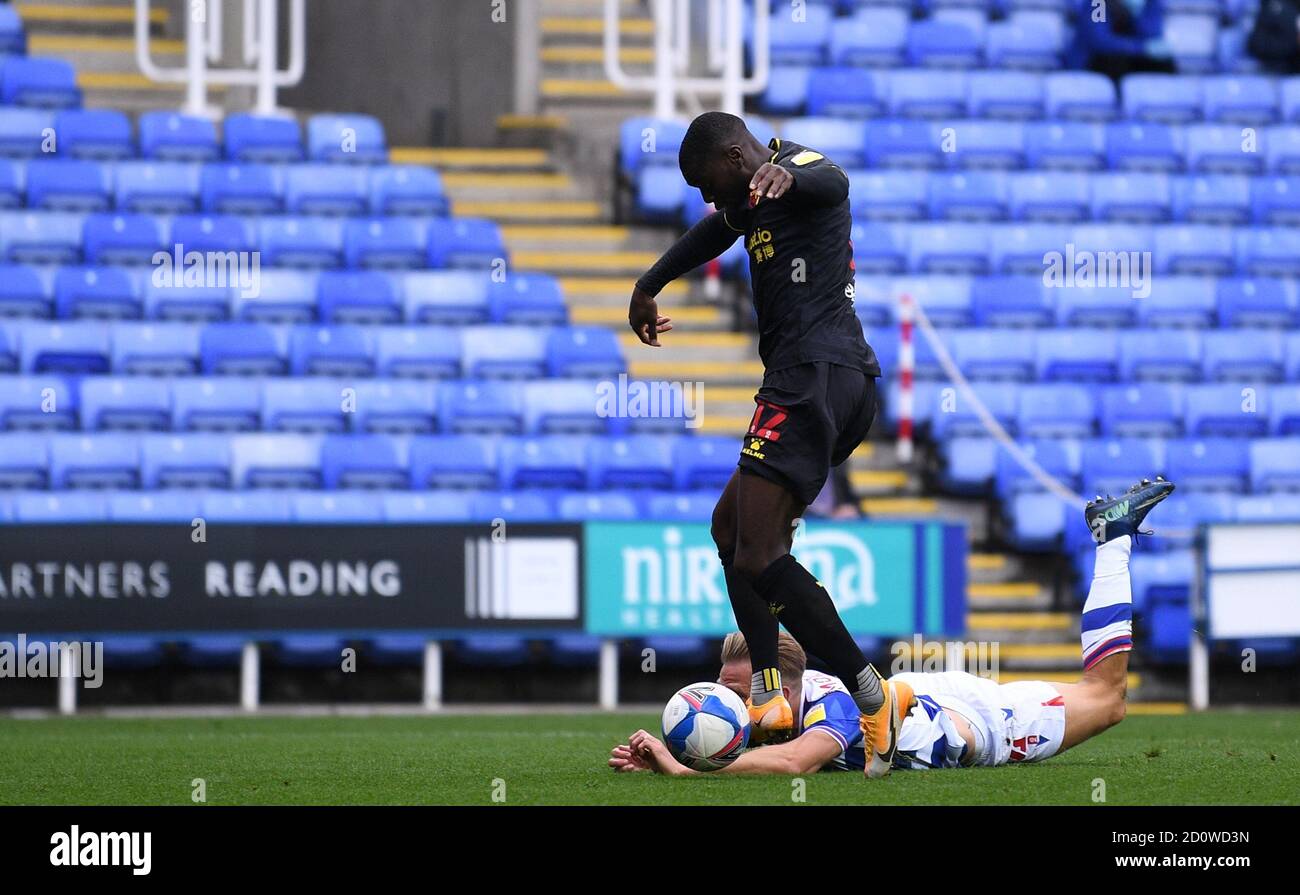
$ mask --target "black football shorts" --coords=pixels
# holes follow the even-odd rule
[[[876,414],[876,379],[855,368],[823,362],[811,362],[766,373],[755,399],[757,406],[741,449],[740,470],[765,477],[785,487],[805,506],[813,502],[825,484],[831,467],[841,464],[865,438]]]

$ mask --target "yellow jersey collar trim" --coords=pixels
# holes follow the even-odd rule
[[[780,151],[781,141],[779,138],[773,137],[767,147],[774,150],[773,154],[769,160],[769,163],[774,163]]]

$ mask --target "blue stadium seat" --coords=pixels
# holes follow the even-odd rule
[[[258,380],[237,378],[205,377],[176,379],[172,383],[172,426],[174,430],[223,431],[249,431],[259,429],[261,424],[261,386]]]
[[[1189,385],[1185,391],[1185,430],[1188,436],[1200,437],[1215,436],[1254,437],[1266,434],[1269,427],[1268,391],[1250,388],[1242,384]]]
[[[406,442],[389,435],[368,435],[328,436],[322,441],[321,460],[323,486],[327,489],[406,489],[411,481],[409,457]]]
[[[812,5],[805,10],[805,17],[798,19],[791,15],[773,15],[770,21],[770,51],[772,64],[791,65],[797,64],[816,65],[824,60],[832,31],[832,11],[823,6]],[[752,17],[746,17],[747,42],[751,39]]]
[[[490,280],[488,288],[491,320],[496,323],[523,325],[564,325],[568,323],[568,309],[559,281],[550,275],[537,273],[512,273],[504,281]]]
[[[1239,225],[1248,222],[1251,214],[1251,178],[1239,175],[1193,175],[1172,178],[1172,215],[1175,220],[1191,223],[1218,225]]]
[[[1237,267],[1240,272],[1256,276],[1270,276],[1293,277],[1300,275],[1300,234],[1291,229],[1243,229],[1236,231],[1237,245]]]
[[[96,523],[108,520],[107,496],[99,493],[70,493],[56,494],[37,492],[25,492],[16,495],[13,507],[14,522],[22,524],[80,523]]]
[[[866,8],[858,10],[852,18],[836,20],[831,30],[829,48],[829,61],[834,65],[854,66],[893,67],[902,65],[910,20],[909,12],[902,9]]]
[[[292,495],[292,511],[294,520],[299,523],[320,524],[369,524],[384,522],[384,508],[380,496],[363,493],[333,492],[306,492]]]
[[[1300,438],[1269,438],[1252,441],[1249,448],[1251,468],[1250,478],[1252,490],[1258,492],[1277,491],[1300,492]]]
[[[1194,550],[1173,550],[1162,553],[1149,553],[1135,552],[1130,561],[1131,588],[1134,610],[1139,613],[1145,613],[1154,605],[1185,604],[1190,597],[1190,587],[1196,579],[1196,562]]]
[[[25,56],[27,53],[27,40],[21,17],[18,12],[8,5],[0,8],[0,55]]]
[[[260,223],[260,235],[262,264],[273,267],[332,268],[342,266],[344,259],[343,224],[340,220],[322,218],[285,216],[264,218]]]
[[[202,368],[204,373],[219,375],[283,375],[288,369],[287,345],[283,335],[269,327],[253,323],[210,324],[201,331]]]
[[[1199,334],[1193,331],[1138,330],[1119,334],[1119,361],[1122,380],[1174,381],[1191,382],[1200,380],[1201,376],[1203,350]]]
[[[1028,552],[1052,552],[1058,550],[1066,525],[1066,506],[1058,496],[1049,493],[1027,492],[1015,495],[1004,507],[1008,530],[1007,537],[1010,543],[1018,549]]]
[[[420,268],[424,266],[430,230],[422,220],[413,217],[350,219],[345,224],[344,239],[346,264],[352,268],[403,269]]]
[[[1008,206],[1008,193],[1007,178],[1003,173],[994,171],[965,171],[932,175],[929,179],[929,193],[930,217],[937,220],[942,219],[958,221],[987,221],[1000,220],[1006,217]]]
[[[91,214],[85,218],[83,240],[85,261],[90,264],[151,264],[156,253],[167,251],[160,219],[144,214]]]
[[[766,113],[785,116],[792,116],[802,114],[806,111],[806,101],[809,94],[812,68],[807,66],[773,65],[770,70],[768,84],[759,101],[760,108]]]
[[[234,252],[251,253],[257,250],[252,223],[247,219],[231,215],[182,215],[171,219],[169,240],[172,245],[180,244],[185,254],[192,252],[209,253],[221,253]],[[178,271],[174,279],[183,279]],[[246,262],[246,267],[251,267],[251,262]]]
[[[285,211],[290,214],[303,215],[320,214],[324,215],[353,216],[365,214],[370,202],[368,177],[365,169],[320,163],[285,165],[284,197]]]
[[[403,310],[395,279],[378,271],[321,271],[317,279],[317,309],[321,320],[328,323],[368,325],[398,323],[402,318]]]
[[[1165,15],[1163,26],[1163,37],[1169,47],[1179,72],[1202,73],[1215,70],[1218,46],[1218,14],[1213,15]]]
[[[1089,218],[1091,200],[1089,179],[1083,175],[1063,171],[1058,173],[1030,172],[1012,174],[1008,181],[1008,207],[1011,218],[1019,220],[1058,222],[1075,222]]]
[[[889,111],[890,82],[885,76],[858,68],[817,68],[810,72],[807,89],[806,109],[809,116],[830,116],[848,118],[862,118],[883,116]]]
[[[308,119],[307,134],[308,154],[311,160],[365,164],[377,164],[386,162],[388,157],[386,141],[382,125],[376,118],[366,115],[341,115],[317,114]]]
[[[822,117],[805,117],[788,120],[783,129],[784,137],[790,141],[815,148],[843,168],[861,167],[866,161],[868,129],[861,121]]]
[[[1044,258],[1050,253],[1060,253],[1062,248],[1073,241],[1073,229],[1069,225],[1045,224],[1024,225],[1020,224],[996,225],[990,227],[990,255],[991,273],[998,274],[1036,276],[1041,283],[1044,270]]]
[[[1107,163],[1107,130],[1098,122],[1062,121],[1058,122],[1029,122],[1024,125],[1025,158],[1028,167],[1038,169],[1086,171],[1105,167]]]
[[[1300,495],[1282,492],[1238,498],[1235,504],[1235,521],[1244,522],[1300,522]]]
[[[1164,383],[1142,383],[1109,387],[1100,392],[1099,415],[1101,433],[1108,437],[1176,437],[1182,433],[1182,392],[1175,386]]]
[[[578,380],[549,380],[530,382],[524,385],[525,426],[528,432],[539,434],[603,434],[610,430],[613,415],[602,413],[600,384],[592,381]]]
[[[1294,282],[1269,278],[1223,278],[1217,284],[1219,318],[1224,326],[1261,326],[1285,329],[1300,327],[1300,302]]]
[[[112,161],[133,158],[136,154],[134,137],[130,120],[120,111],[108,109],[67,109],[56,113],[53,125],[57,137],[59,154],[68,158],[101,161]]]
[[[49,487],[50,463],[48,444],[44,438],[24,433],[0,433],[0,487],[6,491],[19,489],[44,490]]]
[[[999,450],[996,440],[984,437],[955,437],[944,441],[938,446],[942,462],[939,480],[941,488],[948,493],[974,496],[987,494],[997,467]]]
[[[50,279],[43,270],[25,265],[0,264],[0,317],[49,317],[53,308],[53,294]]]
[[[504,452],[504,441],[478,436],[461,435],[437,437],[415,437],[410,444],[410,485],[417,490],[432,488],[475,489],[492,489],[498,486],[498,454]]]
[[[1285,352],[1286,376],[1289,381],[1300,381],[1300,333],[1292,332],[1287,335]]]
[[[1217,311],[1214,281],[1208,278],[1183,276],[1161,276],[1152,278],[1150,294],[1138,301],[1139,323],[1148,328],[1203,328],[1215,325]],[[1194,378],[1199,376],[1199,360],[1191,366],[1189,375]]]
[[[500,446],[500,480],[503,487],[509,490],[523,490],[535,488],[580,490],[586,486],[587,474],[587,439],[580,436],[550,436],[505,439]]]
[[[62,323],[33,322],[26,323],[21,332],[22,370],[33,373],[60,372],[79,374],[94,374],[108,372],[111,362],[110,338],[106,327],[88,322]]]
[[[333,380],[311,379],[271,379],[262,384],[262,419],[265,430],[287,432],[341,432],[347,429],[349,413],[345,406],[344,385]]]
[[[184,492],[167,492],[145,493],[122,492],[109,494],[107,501],[107,514],[109,521],[117,523],[139,523],[146,524],[171,523],[191,524],[193,520],[200,516],[200,500],[196,494]]]
[[[1047,70],[1058,69],[1066,38],[1062,19],[1057,14],[1034,11],[1017,12],[1005,20],[990,24],[987,33],[986,54],[987,64],[992,68]]]
[[[0,106],[0,156],[16,158],[40,158],[44,152],[49,131],[54,125],[54,116],[47,110]]]
[[[1119,286],[1075,286],[1056,289],[1058,321],[1062,326],[1128,327],[1136,322],[1140,298],[1135,296],[1133,287]]]
[[[1044,439],[1018,442],[1019,448],[1046,473],[1071,488],[1078,488],[1082,465],[1082,450],[1080,441],[1069,439]],[[1003,499],[1019,493],[1045,491],[1042,485],[1008,450],[999,450],[997,454],[995,480],[996,493]]]
[[[1259,224],[1269,226],[1294,226],[1300,223],[1300,177],[1294,176],[1256,177],[1252,183],[1252,202],[1255,221]]]
[[[454,521],[461,522],[470,520],[473,492],[453,491],[435,491],[416,493],[387,493],[382,496],[385,519],[391,523],[420,523]]]
[[[296,376],[370,377],[375,375],[375,352],[369,333],[360,327],[347,326],[296,327],[290,334],[290,372]]]
[[[974,279],[971,291],[972,312],[975,324],[981,326],[1018,327],[1051,325],[1054,320],[1054,312],[1049,294],[1043,285],[1041,276],[999,276]]]
[[[901,69],[892,72],[889,82],[889,114],[898,118],[947,118],[962,115],[966,108],[966,82],[964,72],[936,71],[924,69]]]
[[[82,256],[83,229],[85,218],[82,214],[57,212],[16,212],[0,212],[0,243],[5,261],[39,264],[63,264],[80,262]]]
[[[625,119],[620,126],[619,150],[620,170],[625,176],[633,177],[645,166],[676,167],[679,148],[686,131],[686,125],[676,120],[659,120],[652,117],[641,116]]]
[[[428,266],[435,268],[452,268],[486,270],[508,259],[508,253],[496,222],[487,219],[456,217],[437,222],[430,227],[428,257]]]
[[[909,267],[912,271],[935,274],[964,274],[979,275],[989,272],[989,233],[984,227],[974,224],[922,224],[912,228],[909,249]]]
[[[865,158],[860,150],[850,154],[851,161],[840,163],[846,167],[866,163],[875,168],[938,168],[946,162],[933,124],[926,121],[885,119],[869,121],[865,127]]]
[[[713,493],[696,493],[650,494],[645,501],[645,518],[665,522],[710,522],[717,499]]]
[[[106,211],[111,207],[113,200],[110,167],[101,163],[90,161],[52,159],[48,160],[35,160],[28,164],[26,171],[26,203],[28,208],[58,211]]]
[[[1193,546],[1198,525],[1203,522],[1215,522],[1234,521],[1237,517],[1238,499],[1231,494],[1187,491],[1182,490],[1180,484],[1180,490],[1171,495],[1162,503],[1158,534],[1152,544],[1158,549],[1178,549]]]
[[[0,209],[16,209],[24,206],[26,172],[27,168],[19,160],[3,159],[0,163]]]
[[[437,430],[438,412],[435,386],[432,382],[393,380],[367,380],[355,383],[356,410],[353,420],[353,431],[383,433],[429,433]]]
[[[77,390],[69,386],[69,382],[58,376],[41,375],[37,376],[0,376],[0,429],[34,431],[76,428],[77,423]]]
[[[105,489],[112,488],[133,489],[140,486],[140,454],[137,436],[112,433],[53,435],[49,443],[50,457],[50,482],[53,489]]]
[[[384,327],[375,331],[377,375],[400,378],[444,379],[460,375],[462,349],[459,331],[437,327],[407,328]]]
[[[1236,266],[1230,228],[1193,224],[1175,224],[1156,227],[1154,234],[1155,272],[1159,274],[1190,274],[1208,276],[1231,274]]]
[[[1016,424],[1015,428],[1021,438],[1088,437],[1093,434],[1096,412],[1093,394],[1084,386],[1068,384],[1041,384],[1017,387]]]
[[[738,443],[735,438],[716,436],[696,436],[677,439],[672,446],[672,465],[674,476],[674,488],[679,491],[705,491],[711,494],[720,492],[735,472],[738,458]]]
[[[566,327],[553,329],[547,338],[547,364],[551,376],[575,378],[588,377],[615,377],[627,369],[621,348],[613,332],[603,327]]]
[[[270,524],[291,522],[292,518],[292,509],[287,495],[279,493],[246,493],[217,491],[204,493],[201,499],[201,515],[210,523]]]
[[[899,273],[907,269],[909,228],[895,224],[858,223],[853,224],[851,232],[854,265],[859,275]]]
[[[161,379],[138,377],[90,377],[82,380],[80,401],[82,429],[127,430],[169,430],[171,415],[171,394],[167,383]]]
[[[300,161],[304,158],[301,129],[296,119],[289,116],[261,116],[245,113],[227,115],[223,123],[225,157],[231,161],[245,163],[287,163]]]
[[[1170,218],[1172,195],[1168,176],[1158,172],[1131,173],[1127,172],[1094,174],[1090,179],[1092,198],[1092,215],[1094,219],[1110,221],[1144,223],[1158,223]]]
[[[54,277],[55,309],[58,317],[66,319],[82,318],[106,320],[139,318],[142,314],[143,306],[140,279],[133,270],[111,267],[64,267],[57,270]]]
[[[635,208],[638,219],[650,223],[670,224],[679,220],[691,206],[695,198],[677,169],[656,165],[642,168],[637,175],[635,191],[636,195]]]
[[[477,379],[537,379],[545,376],[547,331],[529,327],[486,326],[466,328],[462,333],[463,355],[463,372],[466,377]]]
[[[612,493],[582,493],[566,494],[559,497],[556,503],[556,514],[558,519],[569,522],[590,521],[635,521],[640,515],[636,502],[628,494]]]
[[[978,66],[982,61],[985,32],[985,20],[982,15],[973,20],[959,21],[941,19],[937,17],[915,21],[907,33],[907,57],[909,64],[944,69],[963,69]]]
[[[1030,120],[1043,118],[1046,96],[1043,78],[1028,73],[1009,71],[972,71],[968,77],[967,114],[973,118],[988,118],[1008,120]]]
[[[674,484],[673,439],[653,436],[594,438],[590,443],[587,460],[587,487],[593,490],[634,489],[671,490]]]
[[[516,494],[480,492],[472,495],[470,503],[470,518],[476,521],[490,521],[500,518],[520,522],[546,522],[555,521],[557,517],[554,498],[544,493],[534,492]]]
[[[1176,172],[1183,168],[1182,151],[1174,129],[1166,124],[1155,122],[1125,121],[1108,124],[1105,129],[1106,159],[1111,169],[1124,170]]]
[[[1086,442],[1081,446],[1083,491],[1085,495],[1121,495],[1135,482],[1143,478],[1150,479],[1165,473],[1164,441],[1160,439],[1126,438],[1112,438]]]
[[[1207,332],[1203,338],[1203,371],[1205,380],[1236,381],[1251,383],[1281,381],[1285,376],[1283,340],[1280,333],[1269,331],[1242,331],[1223,330]]]
[[[509,382],[488,382],[458,381],[442,384],[438,403],[443,430],[450,432],[472,434],[517,434],[523,432],[522,390],[518,384]]]
[[[218,159],[220,154],[215,125],[210,119],[164,111],[143,112],[139,120],[139,140],[141,155],[145,158],[163,161],[212,161]]]
[[[236,489],[283,489],[292,488],[315,489],[320,487],[322,476],[320,461],[320,438],[301,434],[240,434],[231,439],[232,479]]]
[[[951,332],[948,341],[953,360],[968,378],[974,380],[1009,380],[1026,382],[1033,380],[1035,368],[1035,352],[1033,339],[1026,339],[1024,333],[1011,330],[985,329],[960,329]]]
[[[76,75],[72,65],[61,59],[11,56],[0,63],[0,102],[10,105],[58,109],[77,107],[81,105],[81,91],[76,85]]]
[[[231,485],[231,457],[229,440],[223,435],[178,433],[149,436],[141,439],[141,485],[148,489],[226,489]]]
[[[1120,90],[1122,106],[1126,117],[1145,121],[1167,123],[1185,123],[1201,118],[1201,91],[1197,80],[1169,74],[1131,74],[1123,79]]]
[[[489,322],[490,314],[489,296],[490,288],[490,275],[475,271],[420,271],[401,275],[401,280],[407,320],[416,323],[458,325]]]
[[[388,165],[373,169],[370,178],[370,210],[372,214],[387,216],[412,215],[434,217],[446,217],[451,209],[439,173],[434,169],[417,165]]]
[[[1278,93],[1275,83],[1267,77],[1224,75],[1204,78],[1202,84],[1205,120],[1213,122],[1221,122],[1255,126],[1270,124],[1278,118]]]
[[[1300,127],[1292,126],[1277,126],[1267,129],[1263,143],[1267,170],[1271,173],[1287,175],[1300,174]]]
[[[1246,490],[1249,473],[1249,440],[1218,437],[1214,438],[1182,439],[1172,440],[1166,444],[1167,459],[1166,466],[1168,478],[1176,483],[1180,490],[1191,492],[1211,491],[1240,492]]]
[[[1076,381],[1109,382],[1118,378],[1119,354],[1114,334],[1104,330],[1088,329],[1063,329],[1039,333],[1037,341],[1038,376],[1043,381]]]
[[[953,122],[944,128],[940,134],[950,132],[954,142],[946,155],[955,166],[971,169],[990,169],[1011,170],[1023,167],[1026,159],[1025,127],[1022,123],[1013,121],[997,121],[964,120]]]
[[[117,164],[115,170],[115,200],[118,211],[163,214],[183,214],[199,210],[201,194],[201,167],[192,163],[163,161],[125,161]]]
[[[1114,118],[1117,111],[1118,99],[1114,83],[1105,76],[1094,72],[1063,71],[1049,73],[1044,79],[1044,92],[1047,118],[1071,121],[1108,121]]]
[[[1300,385],[1286,384],[1272,388],[1270,400],[1272,411],[1272,434],[1279,436],[1292,436],[1300,434]]]
[[[923,414],[930,416],[933,436],[940,440],[957,436],[985,436],[987,432],[973,405],[961,390],[954,390],[951,408],[944,406],[942,412],[925,413],[924,405],[932,405],[934,401],[922,397],[921,389],[917,389],[917,420],[923,419]],[[1017,410],[1018,398],[1023,388],[1020,384],[997,382],[981,382],[972,386],[975,395],[988,411],[1005,429],[1014,434],[1017,428]]]
[[[1242,130],[1240,126],[1218,124],[1191,124],[1184,131],[1184,149],[1188,171],[1195,173],[1239,174],[1253,175],[1262,172],[1264,163],[1263,155],[1258,152],[1244,152]]]
[[[200,196],[203,210],[210,213],[259,215],[281,213],[284,209],[284,188],[283,175],[277,167],[265,164],[208,164],[203,167],[200,176]]]

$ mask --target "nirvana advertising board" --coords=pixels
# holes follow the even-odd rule
[[[947,523],[809,522],[798,529],[792,553],[825,585],[848,629],[858,635],[892,635],[917,632],[959,634],[964,628],[967,544],[964,526]],[[585,527],[586,626],[589,633],[605,636],[671,635],[722,635],[735,629],[720,563],[706,524],[590,523]]]
[[[350,632],[386,630],[576,629],[581,626],[581,527],[574,525],[511,525],[508,538],[488,525],[207,525],[202,531],[185,525],[116,525],[0,525],[0,633],[244,632],[298,630]]]

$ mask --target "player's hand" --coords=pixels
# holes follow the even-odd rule
[[[690,774],[690,770],[676,761],[663,742],[644,730],[639,730],[629,738],[629,746],[652,771],[668,776],[682,776]]]
[[[764,164],[758,169],[750,183],[751,195],[756,199],[768,198],[773,199],[779,198],[791,189],[794,184],[793,174],[786,168],[769,162]]]
[[[661,347],[657,337],[658,333],[672,331],[671,317],[659,315],[655,298],[634,287],[629,307],[629,324],[642,343],[655,347]]]
[[[617,772],[650,771],[650,767],[640,755],[632,750],[628,744],[618,744],[611,751],[611,758],[607,764]]]

